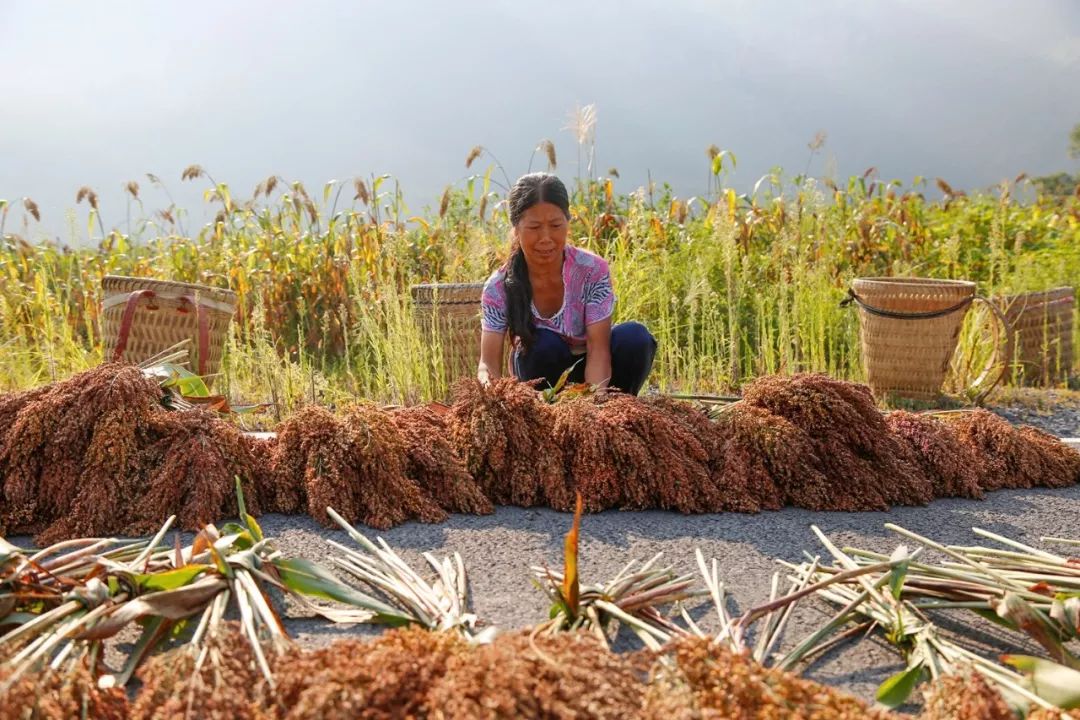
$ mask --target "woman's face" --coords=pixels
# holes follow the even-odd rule
[[[514,229],[515,234],[530,268],[539,269],[561,267],[562,257],[568,234],[568,221],[562,210],[556,205],[549,203],[538,203],[524,212]]]

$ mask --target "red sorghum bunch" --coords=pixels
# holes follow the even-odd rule
[[[272,491],[262,498],[265,511],[286,514],[301,514],[307,512],[307,494],[305,485],[309,474],[318,474],[318,481],[339,484],[347,481],[338,475],[348,466],[347,453],[340,421],[329,409],[314,405],[301,408],[290,415],[278,426],[274,442],[266,448],[271,452],[270,470],[273,479]]]
[[[994,490],[1004,488],[1031,487],[1035,478],[1041,471],[1040,460],[1028,444],[1024,443],[1015,429],[1005,420],[992,412],[980,409],[965,413],[946,416],[951,429],[955,432],[961,443],[970,448],[974,455],[979,458],[979,484],[985,490]]]
[[[982,675],[976,672],[959,675],[945,675],[933,682],[924,693],[924,708],[919,717],[922,720],[1015,720],[1016,716],[996,689],[990,686]]]
[[[1068,446],[1055,436],[1040,429],[1029,426],[1021,426],[1017,431],[1023,440],[1029,443],[1040,456],[1042,471],[1035,483],[1039,486],[1057,488],[1070,486],[1080,483],[1080,451]]]
[[[834,484],[827,479],[820,468],[821,463],[809,438],[795,425],[763,408],[740,403],[722,412],[715,422],[722,444],[722,464],[718,472],[720,486],[727,489],[728,497],[739,498],[750,512],[764,509],[775,510],[789,504],[818,509],[828,507],[832,502]]]
[[[983,494],[979,481],[978,467],[979,459],[970,445],[963,443],[948,424],[931,415],[898,410],[886,415],[886,422],[892,435],[900,442],[906,445],[930,480],[936,497],[957,497],[980,498]]]
[[[181,529],[196,530],[206,523],[236,513],[235,477],[241,478],[252,512],[259,513],[258,492],[253,484],[257,466],[254,443],[218,415],[206,411],[172,412],[161,406],[161,389],[135,366],[103,365],[33,393],[33,398],[21,406],[0,450],[0,472],[3,478],[4,524],[9,532],[36,533],[35,541],[46,544],[77,537],[151,533],[174,513]]]
[[[649,481],[645,478],[654,471],[654,456],[651,448],[621,420],[619,413],[599,404],[591,397],[584,396],[560,402],[554,406],[552,435],[557,445],[563,449],[567,483],[557,492],[547,491],[549,504],[561,511],[573,511],[576,491],[581,493],[584,511],[593,512],[628,505],[646,505]]]
[[[86,483],[109,485],[110,504],[129,495],[134,488],[141,446],[139,434],[152,414],[168,412],[160,405],[161,389],[136,367],[107,364],[81,373],[36,392],[18,411],[0,446],[0,479],[2,483],[1,524],[11,533],[35,533],[70,512],[73,500]],[[104,458],[108,460],[99,471],[93,462]]]
[[[0,393],[0,448],[4,445],[6,437],[12,427],[19,412],[28,404],[38,399],[49,390],[50,386],[46,385],[29,390]]]
[[[463,380],[454,387],[452,411],[448,415],[450,438],[468,470],[492,503],[525,506],[543,504],[549,500],[545,488],[551,489],[557,506],[564,504],[562,494],[566,486],[562,448],[554,441],[552,431],[554,424],[551,407],[543,402],[531,384],[519,382],[512,378],[503,378],[486,385],[476,380]]]
[[[425,522],[442,522],[447,515],[420,486],[406,475],[406,451],[403,439],[388,411],[367,403],[347,407],[339,416],[315,405],[304,408],[288,418],[279,430],[273,463],[273,474],[280,487],[273,506],[278,512],[297,512],[303,509],[324,524],[331,524],[325,508],[332,507],[350,522],[360,522],[382,530],[413,518]]]
[[[655,672],[662,676],[670,672],[667,682],[652,682],[643,716],[652,720],[667,720],[671,718],[729,718],[741,720],[861,720],[894,718],[892,714],[871,708],[861,699],[789,673],[763,667],[752,660],[748,654],[738,654],[705,638],[686,638],[669,645],[663,652],[675,662],[674,669],[658,667]],[[689,691],[673,692],[680,685]]]
[[[128,700],[122,688],[102,689],[98,687],[96,679],[81,662],[74,670],[53,670],[46,666],[39,670],[26,673],[0,696],[0,720],[69,720],[82,717],[93,718],[97,720],[126,720],[129,716]],[[0,664],[0,686],[5,685],[10,672],[8,664]]]
[[[737,450],[729,444],[731,440],[730,428],[722,422],[715,422],[701,409],[689,403],[659,395],[642,397],[642,402],[655,406],[673,421],[680,423],[701,445],[707,455],[706,468],[716,490],[714,494],[716,505],[712,511],[756,512],[762,509],[762,504],[776,498],[776,489],[769,479],[763,481],[763,485],[757,484],[752,472],[748,473],[733,472],[740,467],[750,469],[747,462],[736,463]],[[731,454],[731,472],[725,472]]]
[[[588,718],[598,720],[635,718],[640,716],[645,686],[628,658],[611,652],[594,636],[575,632],[532,637],[526,632],[499,635],[492,644],[477,647],[449,659],[445,675],[434,684],[428,696],[428,706],[436,710],[434,717],[444,720],[507,720],[514,718],[529,720],[552,720]]]
[[[273,695],[260,670],[250,642],[237,623],[230,623],[210,633],[203,643],[206,653],[200,667],[196,669],[199,653],[191,646],[183,645],[150,658],[136,673],[142,684],[132,704],[130,718],[134,720],[264,720],[273,717],[268,711]],[[267,644],[263,649],[272,671],[281,668],[281,657]]]
[[[100,472],[100,466],[110,457],[91,446],[83,476],[84,482],[71,503],[69,512],[38,534],[36,541],[50,543],[73,537],[114,534],[133,535],[152,534],[171,515],[177,515],[177,527],[191,531],[199,530],[208,523],[237,515],[236,478],[240,478],[249,512],[258,516],[261,510],[253,478],[257,467],[253,443],[234,426],[209,411],[194,410],[181,412],[162,412],[151,417],[137,435],[137,462],[127,462],[126,477],[117,469],[110,473]]]
[[[1038,708],[1029,713],[1026,717],[1026,720],[1080,720],[1080,711],[1053,710],[1042,708]]]
[[[885,421],[866,386],[831,379],[821,374],[801,374],[793,376],[765,376],[750,382],[744,394],[744,403],[763,408],[786,419],[805,433],[816,452],[818,465],[827,478],[833,478],[834,490],[824,505],[812,509],[856,510],[883,509],[895,504],[925,504],[934,497],[930,480],[905,447],[889,434]]]
[[[406,473],[446,511],[458,513],[489,514],[494,511],[494,507],[470,474],[449,440],[449,431],[445,417],[425,406],[394,409],[391,416],[405,444],[406,458]]]
[[[663,405],[643,402],[632,396],[616,395],[607,404],[652,451],[654,456],[651,472],[643,477],[646,492],[641,507],[655,507],[689,513],[716,512],[729,508],[726,493],[722,492],[710,470],[710,454],[706,444],[711,438],[699,438],[683,414],[672,411]],[[625,405],[626,409],[620,412],[619,404]]]
[[[884,420],[867,386],[836,380],[818,372],[788,376],[768,375],[753,379],[744,389],[743,400],[746,404],[764,408],[787,419],[805,431],[825,431],[848,447],[859,452],[872,454],[879,448],[882,438],[886,436]]]
[[[982,409],[948,416],[949,425],[955,431],[961,442],[970,447],[978,458],[979,482],[984,491],[1005,488],[1060,487],[1075,484],[1078,480],[1079,455],[1052,436],[1032,428],[1017,429],[996,414]]]
[[[145,450],[146,466],[144,493],[130,508],[130,516],[122,533],[131,535],[152,534],[170,514],[176,514],[179,528],[196,530],[225,517],[236,517],[238,513],[235,478],[240,478],[247,512],[253,515],[263,514],[260,501],[264,491],[260,486],[266,480],[259,477],[260,465],[258,453],[265,450],[236,427],[211,411],[195,410],[182,412],[168,412],[154,416],[149,429],[152,440]]]
[[[450,661],[469,652],[470,648],[456,633],[434,632],[418,628],[391,629],[373,640],[345,639],[316,650],[292,650],[282,657],[276,667],[275,680],[277,686],[271,715],[278,720],[389,720],[393,718],[424,718],[433,716],[427,693],[443,677]]]

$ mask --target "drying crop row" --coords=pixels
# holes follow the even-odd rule
[[[817,510],[883,510],[893,505],[922,505],[937,497],[980,497],[984,491],[1020,487],[1062,487],[1080,482],[1080,454],[1046,433],[1027,427],[1016,429],[992,413],[981,410],[939,417],[902,412],[881,414],[866,387],[815,374],[765,377],[748,384],[742,399],[711,417],[699,408],[664,397],[570,395],[551,403],[529,386],[506,378],[486,386],[472,380],[458,384],[452,405],[385,408],[362,402],[334,412],[314,405],[301,409],[281,423],[274,441],[256,440],[208,410],[167,410],[158,382],[133,366],[103,365],[47,387],[0,396],[0,533],[31,534],[42,544],[73,537],[149,533],[173,513],[182,529],[195,530],[214,518],[235,514],[234,479],[240,478],[251,512],[307,513],[327,524],[326,506],[334,506],[349,520],[382,529],[409,520],[440,522],[450,513],[490,513],[496,504],[539,505],[570,512],[579,492],[586,510],[661,508],[685,513],[754,512],[791,505]]]
[[[1076,658],[1063,644],[1080,632],[1074,600],[1057,596],[1080,578],[1080,562],[979,530],[1010,549],[945,547],[900,528],[891,528],[923,546],[910,554],[902,545],[890,556],[840,549],[818,534],[834,561],[788,565],[790,589],[765,603],[734,616],[715,567],[697,553],[703,583],[651,561],[631,564],[606,582],[590,583],[577,575],[579,510],[567,538],[564,570],[536,568],[537,583],[552,600],[551,619],[527,630],[501,633],[471,613],[468,580],[460,556],[439,559],[425,553],[429,572],[416,571],[380,539],[371,541],[330,509],[326,512],[356,544],[331,543],[330,561],[351,583],[310,560],[284,557],[245,509],[242,492],[236,493],[241,522],[204,527],[189,546],[165,542],[168,523],[149,541],[75,540],[28,553],[0,540],[0,718],[131,718],[508,718],[706,718],[839,720],[900,718],[893,712],[925,678],[923,720],[1011,720],[1024,713],[1033,720],[1067,720],[1080,703]],[[908,668],[881,685],[876,705],[792,673],[828,647],[876,629],[908,656]],[[1007,658],[1021,673],[975,655],[936,628],[930,613],[968,611],[996,613],[1002,625],[1037,639],[1050,657]],[[280,621],[278,592],[332,621],[377,623],[393,627],[374,640],[344,639],[318,649],[301,649],[286,635]],[[778,642],[795,604],[813,595],[844,607],[834,620],[796,644]],[[686,600],[709,595],[719,619],[719,630],[707,633],[687,614]],[[122,646],[122,667],[104,665],[104,644],[135,623],[142,629],[138,642]],[[608,645],[623,628],[645,645],[632,652],[614,653]],[[954,564],[925,560],[923,549],[937,550],[973,566],[960,577]]]

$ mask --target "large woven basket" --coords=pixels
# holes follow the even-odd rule
[[[439,347],[447,383],[451,384],[460,378],[475,376],[478,364],[481,332],[480,315],[483,283],[461,283],[457,284],[426,284],[414,285],[410,288],[416,320],[420,330],[429,342]]]
[[[965,315],[975,297],[976,285],[972,282],[914,278],[858,278],[853,283],[851,298],[859,304],[861,349],[868,382],[875,395],[931,400],[939,396],[954,352]]]
[[[1054,384],[1068,380],[1073,358],[1073,335],[1075,304],[1075,293],[1072,287],[1060,287],[1045,291],[1001,297],[997,302],[1005,316],[1008,330],[1007,341],[1007,356],[1012,382],[1024,384]]]
[[[235,312],[236,296],[234,292],[194,284],[107,275],[103,280],[103,331],[106,360],[137,363],[149,359],[186,340],[190,342],[190,368],[211,383],[220,366],[229,325]]]

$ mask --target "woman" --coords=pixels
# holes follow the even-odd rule
[[[483,382],[501,377],[502,350],[507,332],[513,340],[512,366],[514,375],[521,380],[542,379],[553,386],[566,369],[573,367],[569,380],[605,388],[609,386],[637,395],[650,373],[657,343],[642,323],[628,322],[612,327],[611,319],[615,302],[607,263],[595,254],[567,245],[570,213],[567,189],[557,177],[543,172],[522,176],[511,189],[508,200],[510,220],[513,226],[513,251],[506,264],[492,274],[485,285],[482,300],[482,335],[478,378]]]

